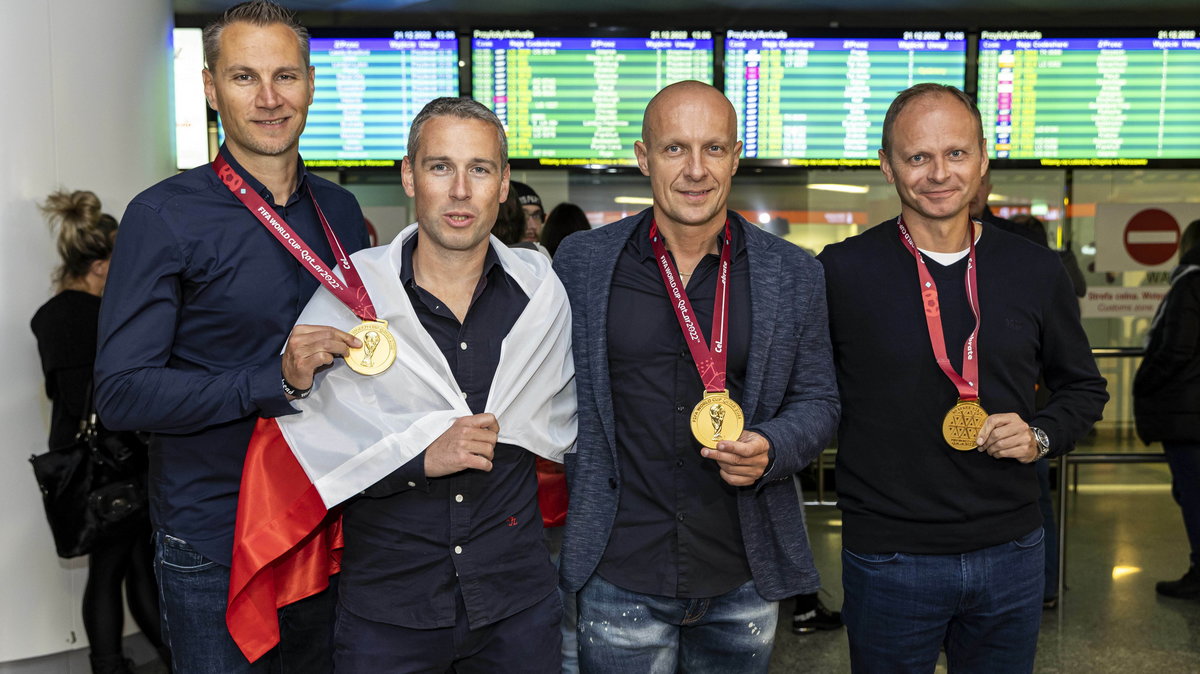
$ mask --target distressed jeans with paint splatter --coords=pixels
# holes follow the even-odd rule
[[[596,573],[578,593],[578,636],[581,673],[643,672],[654,674],[673,674],[677,672],[737,674],[764,673],[768,671],[778,614],[778,603],[762,599],[752,580],[721,596],[704,599],[682,599],[631,592],[611,584]]]

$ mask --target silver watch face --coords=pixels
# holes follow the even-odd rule
[[[1049,450],[1049,442],[1048,435],[1040,428],[1031,427],[1031,431],[1033,432],[1035,439],[1041,450],[1044,452]]]

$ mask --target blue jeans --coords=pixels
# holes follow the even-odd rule
[[[752,580],[721,596],[709,599],[681,599],[636,593],[620,588],[594,574],[578,593],[578,631],[580,672],[606,674],[614,672],[672,674],[678,672],[764,673],[768,671],[778,615],[778,604],[761,598]]]
[[[842,549],[844,596],[843,619],[847,627],[853,671],[861,673],[892,672],[933,673],[941,647],[945,647],[949,672],[1013,674],[1032,672],[1040,624],[1044,566],[1043,529],[1039,528],[1013,541],[963,554],[937,555],[857,553]]]
[[[332,670],[333,599],[336,595],[336,580],[331,578],[331,589],[279,610],[281,644],[252,664],[247,661],[229,634],[225,620],[229,582],[229,569],[203,556],[183,540],[156,530],[154,566],[159,588],[163,635],[172,652],[172,671],[176,674],[237,674],[250,673],[291,674],[297,672],[327,673]]]
[[[1200,566],[1200,443],[1163,442],[1163,447],[1172,477],[1172,494],[1181,509],[1184,524],[1190,547],[1190,559],[1193,566]]]

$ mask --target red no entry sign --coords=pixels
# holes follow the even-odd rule
[[[1172,215],[1161,209],[1150,208],[1140,211],[1129,220],[1124,229],[1124,245],[1130,257],[1142,265],[1153,266],[1165,263],[1175,255],[1180,241],[1180,228],[1177,221]]]

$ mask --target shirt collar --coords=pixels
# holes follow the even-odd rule
[[[649,238],[650,225],[653,218],[652,214],[648,214],[637,226],[631,239],[633,250],[638,259],[648,259],[653,260],[655,256]],[[727,216],[730,226],[731,246],[731,259],[736,259],[745,251],[745,244],[742,221],[730,212]],[[717,234],[717,254],[721,251],[723,235],[723,229]]]
[[[412,259],[420,234],[418,230],[403,244],[402,253],[400,280],[404,286],[415,286]],[[486,278],[491,274],[494,268],[502,269],[498,255],[490,242],[484,261],[482,278]]]
[[[226,145],[222,144],[219,150],[220,154],[247,184],[270,205],[274,205],[272,195],[264,185],[248,171],[243,168],[228,150]],[[302,159],[298,157],[297,177],[298,177],[296,189],[282,206],[289,206],[300,198],[305,192],[308,186],[307,180],[308,174]]]

